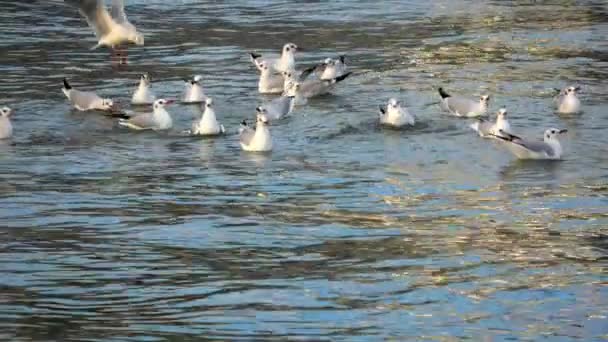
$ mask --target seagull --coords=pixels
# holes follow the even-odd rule
[[[224,126],[218,123],[215,112],[213,106],[213,102],[212,98],[207,98],[204,105],[204,111],[200,119],[196,120],[192,125],[192,134],[197,135],[204,135],[206,136],[217,135],[225,133]]]
[[[11,108],[5,106],[1,108],[0,109],[0,139],[7,139],[11,137],[13,132],[13,128],[10,120],[10,116],[11,116],[13,112]]]
[[[122,119],[118,121],[118,124],[125,127],[136,130],[167,130],[173,127],[172,119],[169,113],[165,110],[165,106],[173,103],[173,100],[158,99],[154,102],[153,109],[153,113],[141,114],[128,119]]]
[[[258,111],[256,118],[256,126],[255,130],[248,126],[244,119],[239,130],[239,139],[241,148],[246,151],[257,152],[268,152],[272,150],[272,140],[268,126],[268,120],[263,113]]]
[[[564,114],[571,114],[579,112],[581,104],[577,96],[577,92],[582,88],[576,87],[571,86],[561,90],[559,94],[554,99],[558,112]]]
[[[443,109],[448,111],[455,116],[464,117],[476,117],[485,115],[487,111],[490,97],[487,95],[482,95],[479,101],[475,101],[470,99],[458,96],[451,96],[440,87],[438,90],[441,97],[442,98],[441,103]]]
[[[315,70],[319,76],[320,80],[330,80],[343,75],[347,72],[347,66],[345,63],[345,56],[341,54],[337,59],[327,58],[321,63],[315,66]]]
[[[480,137],[486,138],[490,138],[494,135],[500,135],[500,131],[507,132],[505,133],[512,134],[511,129],[509,121],[507,119],[507,111],[505,108],[501,108],[496,114],[496,123],[489,121],[482,118],[478,118],[478,121],[469,126],[478,133]]]
[[[99,97],[96,93],[92,92],[80,91],[73,88],[71,86],[68,82],[67,79],[63,79],[63,86],[62,90],[65,95],[71,103],[77,110],[84,111],[92,110],[113,111],[114,109],[114,102],[110,99],[106,99]]]
[[[267,56],[255,53],[250,53],[250,57],[252,61],[256,65],[263,61],[275,72],[282,72],[295,70],[295,54],[299,49],[294,43],[288,43],[283,46],[282,52],[280,57],[272,56]]]
[[[336,83],[340,82],[347,78],[351,73],[349,72],[339,77],[329,80],[320,80],[312,79],[301,82],[297,81],[293,82],[293,80],[286,85],[286,91],[283,93],[287,96],[296,96],[296,102],[301,103],[306,102],[306,99],[328,93]]]
[[[67,3],[78,4],[80,14],[85,17],[89,25],[95,32],[98,42],[91,50],[104,46],[111,47],[114,53],[115,48],[124,43],[133,43],[137,45],[144,45],[144,37],[128,20],[124,10],[124,0],[112,0],[112,5],[109,13],[104,4],[104,0],[65,0]]]
[[[271,69],[265,61],[253,61],[260,72],[260,76],[258,84],[258,89],[259,93],[264,94],[281,94],[284,90],[284,78],[282,74],[278,73]]]
[[[281,96],[263,105],[256,108],[257,112],[263,112],[268,120],[271,121],[278,120],[290,113],[293,109],[295,101],[294,102],[295,96]]]
[[[131,103],[134,105],[149,105],[153,104],[156,98],[151,89],[151,81],[149,76],[146,72],[141,76],[139,85],[137,89],[134,93],[132,97]]]
[[[207,98],[203,91],[202,84],[201,86],[202,76],[200,75],[195,75],[193,79],[189,81],[186,81],[184,94],[181,102],[188,103],[200,103],[204,102]]]
[[[492,135],[495,137],[503,141],[506,147],[519,159],[545,159],[556,160],[561,158],[563,151],[557,135],[568,132],[565,128],[561,130],[555,128],[551,128],[546,130],[544,136],[544,141],[533,141],[521,138],[505,132],[501,130],[499,131],[500,135]]]
[[[390,98],[386,107],[379,106],[380,112],[380,123],[384,125],[396,127],[401,127],[405,125],[413,126],[415,123],[415,118],[411,115],[407,109],[401,106],[401,102],[394,98]]]
[[[295,70],[282,72],[283,80],[284,78],[283,87],[283,93],[290,87],[290,84],[298,82],[303,83],[315,70],[316,65],[300,72]]]

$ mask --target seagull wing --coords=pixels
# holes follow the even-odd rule
[[[100,38],[104,36],[110,32],[111,28],[114,23],[110,15],[104,5],[103,0],[81,0],[79,3],[79,11],[86,20],[90,27],[94,30],[97,37]]]
[[[153,129],[157,127],[157,124],[155,119],[154,118],[153,114],[143,114],[134,117],[128,120],[129,126],[139,129]]]
[[[111,13],[112,18],[117,22],[120,23],[128,22],[128,20],[126,14],[124,10],[124,1],[122,0],[112,0]]]
[[[246,126],[242,126],[240,130],[240,133],[239,140],[241,144],[248,146],[251,142],[254,136],[255,132],[252,128]]]

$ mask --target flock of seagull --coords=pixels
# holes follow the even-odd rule
[[[337,84],[346,79],[352,74],[348,69],[345,57],[329,58],[318,64],[300,71],[296,69],[296,54],[300,48],[292,43],[286,43],[278,56],[250,53],[250,59],[259,72],[258,91],[262,94],[278,94],[276,98],[256,108],[256,126],[251,128],[244,119],[239,129],[239,140],[241,148],[246,151],[265,152],[271,151],[273,146],[268,124],[291,113],[296,105],[304,105],[311,98],[331,92]],[[521,138],[514,134],[508,121],[506,109],[502,108],[498,111],[494,122],[484,119],[488,111],[490,95],[483,95],[477,100],[451,94],[439,87],[440,107],[455,117],[474,118],[475,122],[469,126],[482,137],[496,139],[519,159],[560,159],[563,152],[558,136],[567,130],[550,128],[545,131],[542,141]],[[77,7],[97,36],[99,42],[92,48],[109,47],[115,53],[126,44],[144,45],[144,37],[128,20],[124,10],[123,0],[113,0],[109,12],[102,0],[63,0]],[[168,130],[174,126],[171,116],[165,107],[174,101],[156,97],[152,90],[150,76],[143,74],[133,94],[131,104],[137,106],[152,106],[152,112],[131,116],[121,111],[122,118],[118,119],[118,125],[135,130]],[[227,133],[224,127],[218,122],[212,98],[205,95],[200,74],[185,82],[185,88],[181,99],[182,103],[201,104],[203,111],[201,117],[196,119],[186,133],[192,135],[213,136]],[[98,96],[95,92],[78,90],[71,86],[68,80],[64,78],[62,91],[75,109],[82,111],[94,110],[116,113],[117,108],[113,100]],[[391,97],[386,105],[381,105],[378,112],[379,124],[398,128],[416,125],[416,119],[399,100]],[[580,112],[581,104],[577,94],[581,88],[570,86],[560,91],[554,100],[558,112],[567,114]],[[0,139],[11,138],[13,129],[10,120],[12,109],[3,106],[0,110]]]

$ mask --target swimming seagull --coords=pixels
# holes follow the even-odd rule
[[[268,120],[273,121],[278,120],[287,115],[293,110],[295,96],[283,96],[276,98],[263,105],[256,108],[257,112],[263,112]]]
[[[302,83],[315,71],[315,66],[314,66],[300,72],[295,70],[282,72],[281,74],[284,80],[283,85],[283,92],[287,91],[291,85],[297,82]]]
[[[347,66],[345,63],[345,56],[341,54],[337,59],[327,58],[321,63],[315,66],[315,71],[319,76],[320,80],[330,80],[343,75],[347,72]]]
[[[288,43],[283,46],[282,52],[280,57],[269,55],[263,55],[255,53],[250,53],[250,57],[253,63],[257,65],[262,62],[265,62],[271,69],[276,72],[282,72],[295,70],[295,53],[299,50],[298,46],[292,43]]]
[[[140,78],[140,82],[138,88],[134,93],[132,97],[131,103],[134,105],[152,105],[156,98],[151,89],[151,81],[149,75],[145,72]]]
[[[104,4],[104,0],[64,0],[79,7],[79,11],[85,18],[90,26],[95,32],[99,42],[91,50],[104,46],[113,48],[124,43],[133,43],[137,45],[144,45],[144,35],[138,32],[134,25],[129,22],[125,13],[123,0],[112,0],[111,12],[108,12]]]
[[[335,84],[342,81],[348,77],[351,73],[349,72],[339,77],[329,80],[322,80],[310,79],[303,82],[296,81],[289,82],[286,86],[286,91],[283,93],[287,96],[296,96],[296,103],[301,103],[306,102],[306,99],[325,94],[332,90]]]
[[[415,123],[415,118],[411,115],[407,109],[401,106],[401,102],[394,98],[390,98],[386,107],[379,106],[380,112],[380,123],[384,125],[396,127],[401,127],[405,125],[409,125],[413,126]]]
[[[567,114],[571,114],[579,112],[581,104],[577,96],[577,92],[582,88],[576,87],[571,86],[563,89],[554,99],[557,109],[559,113]]]
[[[154,102],[153,109],[153,113],[141,114],[128,119],[122,119],[118,121],[118,124],[125,127],[136,130],[166,130],[172,128],[173,123],[170,114],[165,110],[165,106],[174,102],[171,100],[159,99]]]
[[[1,108],[0,109],[0,139],[7,139],[11,137],[13,132],[13,128],[10,120],[10,116],[11,116],[13,112],[11,108],[5,106]]]
[[[555,160],[561,158],[563,151],[557,136],[567,132],[567,129],[558,130],[560,129],[551,128],[546,130],[544,136],[544,141],[532,141],[518,137],[500,130],[498,134],[493,136],[503,141],[506,147],[519,159],[548,159]]]
[[[71,103],[77,110],[84,111],[93,110],[112,111],[114,108],[114,102],[110,99],[106,99],[99,97],[96,93],[92,92],[81,91],[74,89],[68,82],[66,78],[63,81],[64,86],[63,86],[62,90],[65,95]]]
[[[182,102],[187,103],[201,103],[206,101],[207,97],[204,93],[201,83],[202,79],[202,75],[195,75],[193,79],[189,81],[186,81],[184,94],[182,98]]]
[[[246,151],[259,152],[268,152],[272,150],[272,140],[268,126],[268,120],[264,114],[264,110],[258,112],[256,119],[256,126],[255,130],[248,126],[244,119],[239,130],[239,140],[241,148]]]
[[[510,124],[507,118],[507,112],[505,108],[501,108],[496,114],[496,122],[492,122],[482,118],[478,118],[478,120],[469,126],[478,133],[480,137],[490,138],[494,135],[501,135],[500,131],[512,134]]]
[[[213,135],[217,135],[225,133],[224,126],[218,123],[215,112],[213,106],[213,102],[212,98],[207,98],[204,105],[204,111],[200,119],[196,120],[192,125],[192,134],[197,135],[203,135],[208,136]]]
[[[273,94],[282,93],[284,89],[284,78],[282,74],[276,72],[269,67],[265,61],[261,61],[257,62],[253,61],[260,72],[260,76],[258,84],[258,91],[262,94]]]
[[[441,97],[441,105],[443,109],[448,111],[455,116],[464,117],[478,117],[486,114],[490,97],[487,95],[482,95],[478,101],[476,101],[466,98],[458,96],[452,96],[446,92],[440,87],[438,91]]]

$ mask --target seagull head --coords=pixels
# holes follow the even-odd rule
[[[0,108],[0,116],[3,117],[7,117],[11,116],[13,112],[12,109],[7,106],[3,106],[5,107]]]
[[[292,43],[288,43],[284,45],[283,50],[283,54],[295,54],[296,51],[298,51],[298,46]]]
[[[284,95],[290,97],[295,97],[297,92],[300,88],[300,84],[299,82],[289,81],[286,85],[284,91]]]
[[[545,131],[544,141],[550,141],[558,138],[556,137],[561,134],[567,133],[567,129],[562,129],[550,128]]]
[[[578,91],[580,91],[581,88],[580,87],[576,87],[570,86],[571,87],[567,87],[565,90],[566,95],[576,95]]]
[[[497,114],[497,119],[503,119],[503,120],[507,118],[507,110],[504,108],[500,108],[496,114]]]
[[[487,106],[489,102],[490,98],[490,96],[488,95],[483,95],[481,96],[480,97],[480,103],[481,103]]]
[[[172,101],[174,100],[159,99],[154,102],[153,107],[155,109],[159,109],[163,108],[168,105],[174,102]]]
[[[150,77],[148,73],[143,73],[140,78],[141,82],[142,82],[147,85],[150,85],[151,81]]]
[[[213,99],[209,97],[205,100],[205,102],[204,107],[207,108],[211,109],[213,106]]]
[[[394,98],[390,98],[388,102],[388,106],[391,108],[396,109],[400,106],[400,102],[396,99]]]
[[[260,62],[259,64],[258,62],[258,67],[262,70],[264,71],[268,71],[269,69],[269,68],[266,62]]]
[[[268,125],[269,121],[266,115],[266,109],[262,107],[263,108],[258,107],[258,109],[260,109],[263,111],[258,111],[256,118],[257,123],[263,125]]]
[[[202,76],[200,75],[195,75],[193,79],[192,78],[191,83],[192,85],[200,83],[202,80]]]

